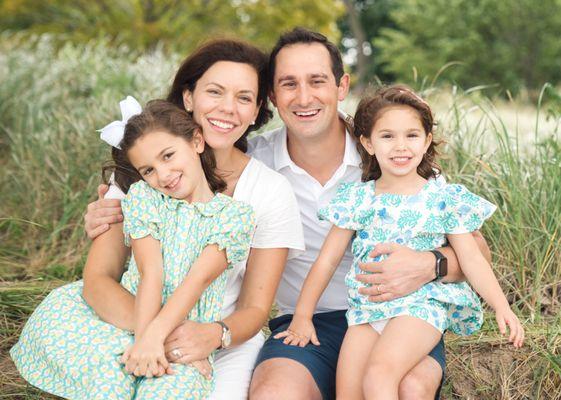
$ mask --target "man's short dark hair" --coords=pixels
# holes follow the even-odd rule
[[[292,30],[281,35],[270,54],[269,59],[269,87],[271,91],[273,87],[276,62],[276,58],[281,49],[287,46],[298,44],[309,44],[318,43],[324,46],[329,52],[331,63],[331,68],[337,85],[339,85],[341,79],[344,73],[342,58],[338,48],[323,35],[317,32],[311,31],[305,28],[297,27]]]

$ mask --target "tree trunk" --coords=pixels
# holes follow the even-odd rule
[[[365,79],[368,62],[363,50],[363,45],[366,41],[366,36],[363,29],[359,16],[355,7],[355,2],[352,0],[343,0],[347,10],[349,24],[352,33],[357,42],[356,51],[357,49],[356,82],[355,90],[360,93],[365,86]]]

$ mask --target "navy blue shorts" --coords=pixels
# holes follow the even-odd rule
[[[310,344],[302,348],[297,346],[284,345],[283,339],[274,339],[274,335],[287,329],[292,319],[292,314],[280,316],[269,321],[269,327],[271,331],[271,335],[264,344],[257,358],[256,365],[271,358],[286,358],[294,360],[305,366],[311,373],[321,393],[324,400],[335,399],[335,391],[336,369],[339,352],[348,326],[345,315],[346,310],[315,314],[312,318],[321,347]],[[439,363],[442,368],[444,378],[445,364],[445,356],[444,343],[442,339],[429,355]],[[439,398],[440,387],[435,398]]]

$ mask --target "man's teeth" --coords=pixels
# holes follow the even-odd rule
[[[318,110],[312,110],[314,111],[300,112],[295,112],[297,116],[302,116],[307,117],[305,116],[310,116],[314,115],[318,113]]]
[[[225,122],[214,120],[209,120],[209,122],[213,125],[223,129],[231,129],[235,126],[233,124]]]

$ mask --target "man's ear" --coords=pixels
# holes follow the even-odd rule
[[[187,112],[191,112],[193,111],[193,107],[192,92],[188,90],[185,90],[183,93],[183,101],[184,107]]]
[[[350,83],[350,78],[349,74],[345,73],[341,78],[338,87],[338,100],[341,101],[345,99],[349,91]]]

